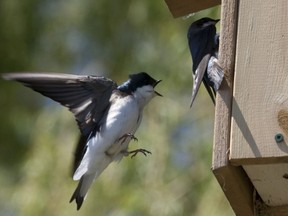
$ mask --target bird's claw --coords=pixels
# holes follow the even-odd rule
[[[138,142],[138,140],[133,134],[129,133],[128,133],[126,134],[125,134],[118,139],[118,141],[119,141],[123,139],[124,140],[120,143],[123,144],[125,142],[127,137],[130,137],[130,139],[134,139],[133,140]]]
[[[146,154],[153,154],[151,152],[145,149],[135,149],[137,150],[130,151],[129,150],[128,155],[132,154],[131,157],[132,159],[134,157],[140,152],[146,156],[148,155]]]
[[[138,138],[133,135],[134,134],[129,133],[128,136],[135,141],[138,142]]]

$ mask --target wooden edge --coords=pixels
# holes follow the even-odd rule
[[[187,15],[188,14],[196,12],[221,4],[221,0],[204,0],[198,1],[200,0],[180,0],[182,1],[176,0],[165,0],[166,3],[173,17],[176,18]]]
[[[255,215],[256,214],[258,216],[287,216],[288,209],[288,205],[280,206],[276,206],[274,207],[268,206],[260,200],[261,201],[256,201]]]
[[[233,85],[236,45],[236,44],[238,9],[238,0],[222,0],[221,9],[221,29],[220,36],[219,63],[225,71],[225,78],[217,94],[216,99],[215,115],[214,136],[212,166],[212,170],[215,176],[230,204],[236,215],[241,215],[250,216],[254,215],[254,204],[253,195],[255,189],[241,166],[232,166],[229,162],[230,137],[233,89]]]
[[[232,109],[233,87],[234,69],[235,61],[237,25],[238,7],[238,0],[223,0],[221,7],[221,26],[220,39],[219,58],[219,62],[222,67],[225,71],[225,78],[222,83],[217,93],[216,100],[215,114],[214,133],[213,155],[212,164],[212,169],[216,169],[225,166],[229,165],[229,156],[228,158],[230,143],[231,117]]]
[[[259,158],[261,157],[253,158],[248,158],[234,159],[230,159],[229,163],[236,166],[245,165],[258,165],[263,164],[261,165],[270,164],[275,164],[284,163],[288,163],[288,156],[283,156],[281,157],[271,157]]]
[[[257,193],[254,197],[254,215],[261,216],[287,216],[288,209],[288,205],[278,206],[269,206],[263,202],[263,201],[259,195]]]
[[[237,167],[229,165],[227,166],[212,170],[221,187],[231,206],[236,215],[243,216],[254,216],[254,188],[248,177],[244,171],[242,167]]]

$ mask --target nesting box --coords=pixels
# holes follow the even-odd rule
[[[253,215],[288,215],[288,86],[288,0],[273,1],[269,0],[240,0],[221,0],[221,23],[219,57],[220,62],[225,71],[225,79],[222,84],[216,98],[213,155],[212,170],[231,205],[236,215],[244,216]],[[183,1],[165,0],[174,17],[182,16],[220,3],[219,1],[208,1],[187,0]],[[186,4],[185,10],[180,10],[184,3]]]

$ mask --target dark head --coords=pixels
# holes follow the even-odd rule
[[[156,80],[154,79],[146,73],[144,72],[139,72],[141,73],[133,74],[129,75],[129,80],[124,83],[118,87],[118,91],[119,90],[128,94],[132,94],[136,92],[138,90],[143,89],[142,92],[143,94],[146,90],[147,93],[152,92],[159,96],[163,96],[162,95],[155,91],[154,88],[157,84],[161,82],[161,80]]]
[[[220,21],[219,19],[215,20],[207,17],[204,18],[200,19],[192,23],[189,28],[188,34],[188,38],[194,34],[196,34],[207,28],[208,27],[217,25],[215,24]],[[214,28],[216,29],[215,26]]]
[[[198,20],[192,23],[190,26],[187,34],[189,47],[191,54],[193,62],[193,73],[195,72],[199,65],[205,55],[209,54],[213,55],[214,51],[217,49],[218,45],[219,44],[215,44],[216,29],[215,24],[220,20],[215,20],[206,17]]]

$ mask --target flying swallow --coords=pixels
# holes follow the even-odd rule
[[[163,96],[153,89],[162,80],[156,80],[144,72],[129,75],[129,80],[118,86],[113,80],[100,76],[83,76],[63,74],[21,73],[10,73],[2,75],[4,79],[17,81],[68,108],[74,115],[80,130],[81,134],[75,154],[73,180],[79,180],[79,183],[69,202],[75,200],[77,205],[77,211],[81,208],[83,202],[90,187],[93,182],[111,162],[120,160],[125,156],[132,155],[133,158],[137,153],[149,154],[150,152],[144,149],[128,150],[129,141],[138,139],[134,135],[140,124],[142,119],[143,109],[155,96]]]

